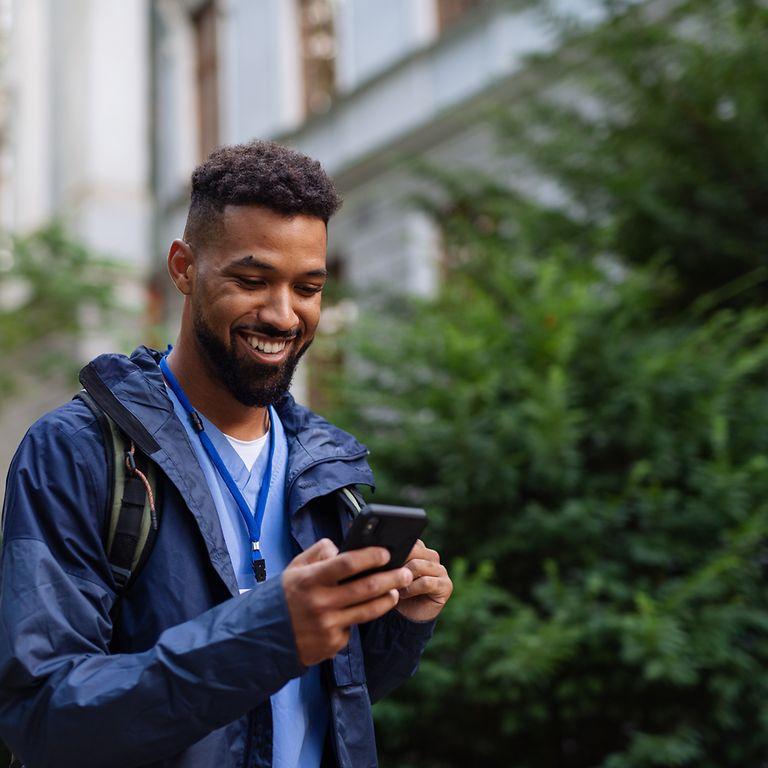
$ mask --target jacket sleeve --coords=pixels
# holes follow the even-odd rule
[[[5,497],[3,550],[0,562],[0,736],[28,768],[57,765],[129,767],[155,761],[178,753],[211,731],[240,717],[304,671],[298,657],[280,579],[272,580],[163,633],[153,647],[143,653],[110,655],[108,647],[112,630],[109,612],[115,598],[101,541],[103,518],[106,490],[98,485],[89,465],[94,463],[92,444],[54,422],[42,420],[30,430],[18,450],[10,470]]]
[[[360,627],[368,691],[372,703],[382,698],[415,674],[422,654],[434,631],[436,620],[428,622],[413,622],[401,615],[397,610],[393,609],[383,617]]]

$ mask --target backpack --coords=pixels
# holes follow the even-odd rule
[[[83,389],[74,396],[86,404],[96,418],[102,432],[106,453],[108,480],[108,519],[105,534],[106,554],[119,594],[123,594],[136,578],[149,556],[160,525],[161,507],[158,493],[157,467],[137,444],[96,401],[88,391]],[[336,490],[336,500],[341,514],[349,520],[354,519],[362,510],[366,502],[354,485]]]
[[[159,526],[159,511],[157,485],[157,467],[135,443],[99,405],[85,389],[74,395],[86,404],[96,418],[102,432],[106,452],[108,483],[108,518],[105,535],[107,557],[119,593],[124,592],[137,575],[151,551]]]

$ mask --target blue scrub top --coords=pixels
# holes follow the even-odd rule
[[[328,700],[322,685],[319,666],[313,666],[302,676],[291,680],[271,698],[273,721],[273,768],[319,768],[329,719]],[[236,503],[204,449],[181,404],[170,389],[166,388],[175,410],[186,430],[207,482],[218,514],[226,544],[241,593],[253,588],[258,588],[251,565],[250,542],[248,532]],[[270,407],[270,417],[274,423],[275,444],[269,497],[262,525],[260,548],[266,563],[268,579],[277,578],[298,551],[291,535],[285,503],[285,479],[287,463],[287,443],[282,425],[274,409]],[[220,430],[200,413],[205,430],[250,507],[254,512],[268,458],[268,445],[264,448],[249,472],[239,455]]]

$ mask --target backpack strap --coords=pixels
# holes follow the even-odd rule
[[[362,511],[366,505],[366,503],[355,485],[340,488],[335,492],[341,535],[343,538],[352,522]]]
[[[158,518],[155,500],[157,484],[156,467],[145,454],[137,450],[134,442],[100,406],[85,389],[75,395],[86,404],[95,416],[103,435],[108,469],[107,527],[105,535],[105,548],[110,566],[119,594],[123,593],[135,578],[149,555],[158,527]]]
[[[353,519],[362,512],[365,502],[362,496],[355,485],[340,488],[337,491],[337,497],[342,509]]]

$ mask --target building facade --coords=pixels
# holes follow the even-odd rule
[[[135,334],[157,343],[174,336],[180,298],[172,289],[164,266],[169,242],[183,232],[192,169],[217,145],[266,137],[287,143],[319,159],[336,181],[346,203],[330,224],[329,267],[356,297],[376,292],[377,286],[429,295],[434,290],[440,275],[441,242],[433,223],[407,200],[419,183],[407,159],[416,156],[443,167],[496,167],[494,143],[485,108],[513,97],[527,54],[547,49],[555,39],[535,4],[516,4],[506,0],[303,0],[0,0],[0,31],[4,60],[0,80],[0,220],[6,231],[27,232],[58,217],[89,247],[116,259],[124,266],[120,297],[140,310],[149,327],[165,327],[165,332]],[[14,439],[32,417],[62,397],[48,387],[27,390],[18,407],[0,412],[0,426]],[[97,327],[79,350],[83,359],[117,344]],[[598,4],[589,0],[560,0],[562,8],[586,14]],[[309,399],[307,378],[300,378],[294,386],[298,399]],[[323,322],[339,323],[332,310]]]
[[[171,0],[157,0],[151,4],[153,107],[153,180],[157,296],[166,303],[161,313],[174,318],[178,299],[163,286],[166,245],[183,230],[190,170],[216,146],[259,138],[278,139],[319,159],[335,180],[346,202],[329,227],[329,267],[356,296],[375,291],[377,286],[429,295],[437,284],[441,254],[440,236],[430,220],[408,203],[408,194],[419,184],[407,159],[415,156],[447,168],[496,166],[494,142],[486,111],[491,104],[512,97],[527,55],[550,48],[555,38],[542,15],[532,5],[516,5],[504,0]],[[586,12],[594,3],[565,2],[561,9]],[[297,395],[306,397],[306,381],[297,382]]]
[[[146,302],[146,286],[154,252],[152,194],[150,179],[150,1],[108,2],[101,0],[0,0],[0,223],[3,233],[28,234],[59,219],[77,240],[93,251],[116,260],[117,294],[127,310],[137,316]],[[32,373],[23,377],[12,400],[0,409],[0,428],[5,439],[0,446],[0,470],[3,474],[24,431],[38,415],[72,396],[72,381]],[[74,352],[83,360],[114,345],[116,340],[94,321]],[[6,360],[8,366],[19,361]]]

